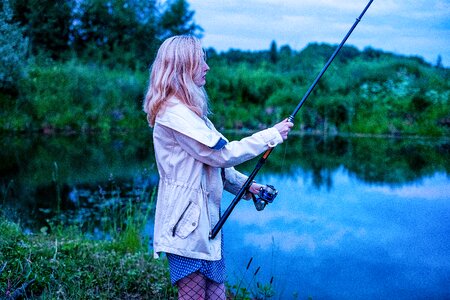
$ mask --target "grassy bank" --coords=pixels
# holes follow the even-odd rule
[[[130,248],[129,234],[124,234],[115,239],[108,241],[95,241],[82,234],[74,227],[63,229],[56,229],[53,233],[47,234],[45,230],[38,234],[24,234],[17,224],[6,221],[0,221],[0,293],[0,297],[10,298],[14,293],[33,299],[171,299],[175,298],[176,291],[171,287],[167,269],[162,260],[155,260],[144,247]]]
[[[43,228],[39,234],[25,234],[18,224],[1,219],[0,225],[0,299],[114,299],[161,299],[168,300],[177,298],[177,289],[171,285],[166,260],[154,259],[145,246],[139,243],[139,237],[136,232],[127,231],[110,240],[94,240],[81,233],[78,227],[63,228],[59,225],[51,233],[47,233],[47,228]],[[275,295],[272,285],[273,277],[270,282],[265,284],[256,280],[260,267],[254,271],[250,270],[252,258],[249,262],[242,278],[235,284],[227,282],[227,299],[269,299]],[[137,243],[142,246],[134,247]]]
[[[78,209],[79,213],[73,216],[70,211],[60,211],[61,195],[57,192],[57,207],[53,216],[49,216],[42,227],[31,230],[25,225],[21,225],[21,219],[6,202],[0,211],[0,299],[97,299],[175,299],[176,291],[171,285],[166,260],[153,259],[149,246],[149,237],[142,234],[144,226],[148,223],[152,211],[155,189],[134,190],[132,198],[128,192],[121,197],[117,187],[108,191],[88,195],[90,202],[102,203],[101,208],[93,208],[91,213],[85,212],[86,216],[82,214],[83,208]],[[5,202],[6,192],[3,196]]]

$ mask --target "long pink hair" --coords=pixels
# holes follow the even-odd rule
[[[151,68],[149,83],[143,106],[143,110],[147,113],[147,120],[153,128],[157,114],[164,106],[165,101],[173,97],[178,99],[194,112],[201,117],[207,116],[208,110],[208,101],[206,93],[203,87],[198,87],[194,82],[194,76],[201,71],[201,66],[204,54],[200,41],[195,37],[188,35],[183,35],[179,36],[174,36],[165,40],[160,47]]]

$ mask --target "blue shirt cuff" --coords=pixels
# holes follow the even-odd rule
[[[227,141],[225,139],[221,138],[220,138],[218,142],[217,142],[215,146],[211,147],[211,149],[218,150],[222,149],[227,143]]]

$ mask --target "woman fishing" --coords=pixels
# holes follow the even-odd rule
[[[220,218],[220,206],[223,190],[236,194],[248,177],[234,169],[235,166],[255,157],[285,140],[293,124],[286,119],[269,128],[237,141],[228,141],[214,126],[208,118],[208,98],[204,87],[209,69],[200,41],[195,36],[173,36],[164,41],[160,47],[151,68],[149,84],[143,107],[150,125],[153,129],[153,140],[157,166],[160,178],[156,206],[153,245],[156,258],[163,251],[167,256],[172,284],[178,286],[178,299],[225,299],[225,269],[223,250],[222,233],[216,239],[210,239],[211,230]],[[248,198],[250,193],[257,194],[262,185],[257,183],[252,183],[248,190]]]

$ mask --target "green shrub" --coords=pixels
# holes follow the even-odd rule
[[[443,136],[448,135],[450,128],[449,90],[448,69],[434,67],[421,60],[370,49],[361,53],[355,48],[349,47],[342,53],[343,57],[336,60],[318,83],[303,106],[295,130],[309,130],[317,132],[422,135]],[[107,132],[113,130],[142,129],[147,127],[145,116],[141,108],[148,77],[144,72],[81,63],[80,58],[67,62],[51,62],[37,60],[28,70],[29,75],[18,82],[19,97],[5,93],[2,97],[0,127],[5,130],[84,131],[98,131]],[[269,126],[289,116],[308,89],[323,66],[323,61],[333,47],[329,45],[313,45],[300,52],[291,51],[284,53],[276,63],[269,63],[268,52],[241,52],[233,49],[226,53],[212,54],[208,62],[212,70],[208,73],[206,89],[211,100],[212,120],[219,129],[248,129],[255,130]]]
[[[145,118],[140,109],[140,104],[143,97],[145,80],[143,75],[138,73],[124,70],[111,70],[95,66],[81,65],[73,61],[68,63],[61,64],[55,63],[43,66],[34,65],[30,68],[28,80],[22,82],[21,95],[28,103],[26,110],[32,117],[33,123],[33,128],[47,128],[59,130],[74,130],[78,131],[95,130],[107,131],[119,128],[141,127],[145,126]]]

